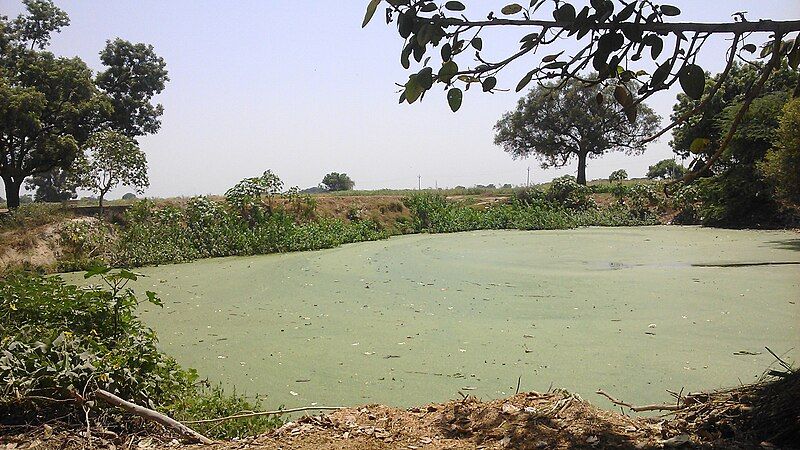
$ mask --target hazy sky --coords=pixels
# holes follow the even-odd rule
[[[160,133],[139,139],[148,157],[151,186],[146,194],[153,196],[220,194],[239,180],[272,169],[290,186],[316,186],[327,171],[347,172],[361,189],[415,187],[421,174],[423,187],[525,182],[527,166],[531,166],[531,181],[542,182],[564,173],[575,173],[574,165],[565,169],[543,171],[534,159],[515,161],[494,144],[492,127],[504,112],[514,107],[519,96],[512,91],[521,75],[537,65],[542,53],[517,63],[499,77],[498,87],[513,89],[492,95],[470,89],[458,114],[450,112],[442,91],[428,92],[423,103],[398,105],[399,90],[394,83],[408,79],[398,60],[402,44],[394,26],[386,26],[380,10],[366,30],[360,28],[367,0],[157,1],[55,0],[71,17],[71,25],[53,38],[51,50],[64,56],[78,55],[96,69],[100,69],[98,54],[107,39],[118,38],[151,44],[166,61],[171,81],[158,99],[166,108]],[[682,21],[728,21],[732,12],[748,11],[748,18],[800,19],[800,1],[673,0],[683,10]],[[648,165],[672,155],[665,137],[636,158],[614,153],[589,163],[587,177],[604,178],[613,170],[624,167],[631,176],[643,176]],[[484,36],[485,56],[505,56],[516,49],[518,39],[529,31],[517,29]],[[707,70],[720,71],[723,63],[724,42],[709,42],[700,59]],[[501,1],[464,1],[473,17],[482,17],[505,4]],[[676,91],[655,95],[649,104],[667,120]],[[0,0],[0,14],[15,16],[23,9],[17,0]],[[750,41],[760,45],[767,35],[752,37]],[[431,61],[440,64],[437,49]]]

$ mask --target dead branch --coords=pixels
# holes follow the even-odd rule
[[[343,407],[313,406],[301,407],[288,409],[269,411],[254,412],[237,414],[218,418],[196,420],[184,422],[188,424],[196,424],[215,423],[230,420],[269,415],[277,415],[295,412],[319,410],[337,410],[345,408]]]
[[[175,430],[184,436],[202,444],[213,444],[213,441],[183,424],[169,417],[158,412],[135,404],[127,401],[100,388],[93,392],[95,397],[100,399],[111,405],[118,407],[126,411],[139,416],[147,420],[152,421]]]
[[[635,406],[623,401],[618,400],[602,390],[597,390],[596,393],[605,397],[617,406],[624,406],[635,412],[656,411],[677,411],[683,409],[683,407],[680,403],[672,405],[668,404]]]

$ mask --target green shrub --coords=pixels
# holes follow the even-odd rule
[[[595,202],[590,196],[591,191],[587,186],[579,184],[573,176],[568,175],[553,179],[545,196],[548,200],[566,208],[575,209],[590,209],[598,207]]]
[[[173,359],[157,350],[155,333],[139,321],[134,312],[140,300],[124,285],[137,277],[128,271],[106,272],[101,274],[113,289],[83,288],[65,284],[60,277],[45,277],[20,274],[10,276],[0,288],[0,333],[2,340],[0,347],[0,379],[4,380],[0,397],[0,417],[14,418],[26,411],[44,417],[62,413],[61,409],[43,400],[48,409],[42,409],[40,399],[51,399],[57,402],[65,402],[98,388],[107,390],[131,401],[152,407],[172,403],[189,391],[197,376],[194,372],[181,369]],[[160,304],[154,294],[148,292],[147,301]]]
[[[146,425],[138,421],[129,421],[115,410],[106,410],[105,405],[91,401],[91,393],[99,387],[123,398],[185,420],[217,417],[261,408],[257,397],[253,403],[235,392],[229,396],[219,387],[198,387],[196,371],[181,368],[174,359],[159,351],[154,331],[140,322],[135,313],[140,300],[125,284],[138,278],[133,272],[98,268],[89,273],[102,278],[104,285],[84,288],[66,284],[60,277],[45,277],[19,273],[9,276],[0,287],[0,381],[0,425],[37,423],[57,420],[83,426],[85,418],[83,407],[89,408],[95,423],[128,430]],[[230,438],[263,433],[281,424],[281,418],[273,416],[246,419],[215,426],[200,427],[209,437]],[[146,301],[161,305],[155,294],[147,291]],[[74,400],[83,397],[90,402],[79,404]]]
[[[628,175],[626,170],[622,169],[619,169],[614,171],[610,174],[608,178],[609,182],[613,182],[622,181],[628,179]]]

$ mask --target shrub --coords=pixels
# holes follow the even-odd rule
[[[783,108],[777,135],[773,148],[768,151],[765,158],[758,166],[759,170],[775,189],[780,197],[796,204],[800,204],[800,131],[800,99],[796,98],[787,102]]]
[[[127,281],[136,280],[132,272],[103,270],[102,274],[110,289],[95,287],[84,289],[65,284],[61,278],[23,275],[12,275],[0,288],[2,348],[0,355],[0,379],[5,380],[0,397],[0,417],[18,417],[23,411],[45,416],[61,413],[60,408],[41,409],[40,399],[52,399],[58,402],[64,402],[97,388],[105,389],[131,401],[150,406],[170,404],[189,390],[196,377],[194,372],[180,369],[175,361],[157,350],[155,332],[140,322],[134,313],[139,300],[132,291],[124,287]],[[160,305],[156,296],[148,292],[146,300]]]
[[[234,392],[228,396],[220,387],[198,387],[196,371],[179,367],[174,359],[158,351],[155,333],[139,321],[135,313],[140,299],[124,285],[138,277],[132,272],[97,267],[90,275],[103,277],[104,289],[99,286],[84,288],[65,284],[60,277],[47,277],[18,274],[11,275],[0,287],[0,376],[4,383],[0,388],[0,423],[6,425],[45,422],[55,419],[82,426],[85,422],[84,407],[94,414],[93,421],[108,427],[128,429],[144,426],[140,421],[125,420],[115,410],[97,414],[105,405],[91,402],[91,393],[99,387],[136,403],[161,410],[182,420],[216,417],[260,408],[259,398],[252,402]],[[259,434],[282,424],[281,418],[273,416],[252,418],[198,429],[210,437],[229,438]],[[161,305],[155,294],[146,292],[146,301]],[[77,398],[89,400],[78,405]]]
[[[548,200],[566,208],[575,209],[589,209],[598,207],[590,195],[591,191],[587,186],[579,184],[573,176],[566,175],[553,180],[546,194]]]
[[[623,169],[619,169],[614,171],[610,174],[608,178],[609,182],[613,182],[622,181],[628,179],[628,176],[627,172]]]

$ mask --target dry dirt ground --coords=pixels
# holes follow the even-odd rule
[[[631,417],[625,414],[602,410],[565,391],[556,390],[548,393],[521,393],[505,399],[483,402],[472,397],[405,410],[379,405],[369,405],[339,410],[327,415],[302,417],[268,434],[253,438],[220,442],[207,446],[185,444],[170,436],[134,436],[120,437],[96,430],[88,440],[83,431],[57,432],[50,428],[39,428],[17,436],[0,436],[0,450],[71,450],[79,448],[157,450],[180,448],[197,450],[290,449],[325,449],[354,450],[403,449],[599,449],[607,448],[638,449],[682,448],[723,449],[787,448],[757,441],[734,441],[715,428],[688,423],[686,416],[650,417]]]

